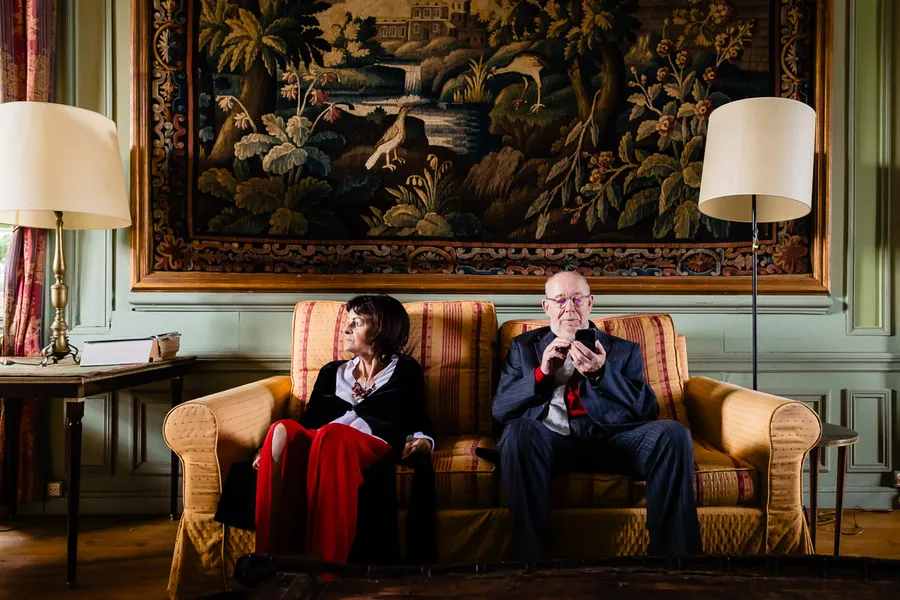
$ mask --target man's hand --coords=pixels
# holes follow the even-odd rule
[[[595,341],[596,353],[580,342],[576,341],[571,344],[569,352],[572,357],[574,367],[586,378],[590,378],[597,375],[605,364],[607,356],[605,350],[599,341]]]
[[[402,459],[406,459],[415,452],[430,453],[432,450],[431,444],[427,439],[421,438],[412,440],[405,444],[402,454]]]
[[[559,338],[555,338],[547,347],[544,351],[541,362],[541,370],[544,375],[550,375],[554,373],[563,365],[572,342]]]

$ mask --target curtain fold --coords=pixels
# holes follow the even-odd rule
[[[52,101],[55,63],[57,0],[0,0],[0,101]],[[4,278],[4,314],[2,356],[34,356],[40,354],[42,343],[47,231],[41,229],[17,228],[13,234],[5,263]],[[37,453],[37,433],[39,422],[39,405],[37,399],[21,399],[21,413],[11,422],[7,418],[6,401],[0,402],[0,469],[4,469],[7,433],[14,428],[18,432],[19,458],[17,496],[20,501],[30,501],[41,497]],[[0,497],[7,498],[10,490],[0,489]],[[6,479],[0,475],[0,486]]]

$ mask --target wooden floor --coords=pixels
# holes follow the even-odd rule
[[[166,588],[177,524],[165,518],[83,518],[79,543],[78,589],[68,590],[65,584],[65,519],[47,518],[24,518],[19,521],[0,523],[0,598],[68,600],[93,599],[162,599],[166,597]],[[900,511],[889,513],[871,513],[846,510],[842,530],[856,535],[842,535],[841,555],[900,559]],[[833,525],[829,524],[829,513],[822,511],[816,550],[823,554],[831,554],[833,547]]]
[[[24,600],[49,599],[166,599],[166,589],[177,527],[168,517],[137,519],[82,517],[78,559],[78,587],[74,590],[67,589],[65,578],[66,527],[64,518],[46,517],[38,519],[28,517],[12,523],[5,521],[0,526],[0,599],[14,598]]]

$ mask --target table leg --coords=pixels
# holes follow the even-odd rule
[[[19,434],[21,422],[21,400],[17,398],[5,398],[4,402],[6,439],[5,444],[6,462],[4,470],[4,493],[8,510],[8,519],[14,519],[17,515],[18,485],[19,450],[20,443]]]
[[[835,522],[834,555],[839,557],[841,532],[845,477],[847,465],[847,452],[848,446],[840,446],[838,449],[838,463],[837,482],[836,497]]]
[[[180,465],[178,456],[173,452],[171,452],[170,489],[170,519],[174,520],[178,517],[177,507],[179,472]],[[182,402],[183,380],[180,376],[171,379],[171,407],[174,408]]]
[[[67,584],[72,588],[76,587],[77,544],[78,538],[82,435],[82,421],[84,413],[84,404],[82,399],[66,399],[66,414],[68,443],[67,462],[68,495],[67,500],[67,563],[66,576]]]
[[[819,457],[819,447],[814,447],[809,452],[809,477],[810,487],[809,491],[810,505],[810,515],[809,519],[811,539],[814,554],[816,551],[817,515],[817,500]]]

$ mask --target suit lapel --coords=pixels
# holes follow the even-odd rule
[[[554,333],[548,328],[545,334],[541,335],[534,341],[533,346],[536,353],[536,363],[537,365],[541,364],[543,354],[547,347],[556,337]]]

